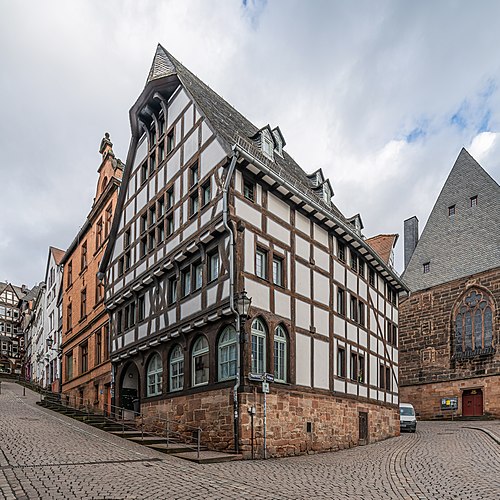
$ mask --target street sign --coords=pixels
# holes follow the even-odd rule
[[[265,373],[264,376],[264,377],[267,383],[268,382],[274,382],[274,375],[273,375],[269,373]]]
[[[259,374],[249,373],[248,376],[248,378],[250,381],[259,382],[264,380],[263,374]]]
[[[264,381],[262,383],[262,391],[264,394],[268,394],[270,392],[269,383]]]

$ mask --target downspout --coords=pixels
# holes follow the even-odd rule
[[[233,229],[229,223],[228,217],[229,207],[228,195],[230,183],[234,172],[238,154],[233,147],[233,153],[224,183],[223,188],[223,224],[229,234],[230,239],[229,252],[229,258],[230,308],[235,316],[235,326],[237,335],[236,370],[235,384],[233,390],[234,427],[234,436],[235,452],[239,453],[239,416],[238,391],[240,384],[240,372],[241,368],[240,357],[241,333],[240,328],[240,317],[234,303],[235,286],[234,257],[235,237]]]

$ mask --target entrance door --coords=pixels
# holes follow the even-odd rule
[[[364,412],[359,412],[359,444],[367,444],[368,442],[368,413]]]
[[[483,395],[481,389],[471,389],[463,392],[462,401],[462,416],[483,416]]]

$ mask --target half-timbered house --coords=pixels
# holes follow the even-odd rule
[[[320,169],[308,176],[285,151],[285,139],[279,127],[257,128],[159,45],[144,89],[130,112],[132,137],[111,236],[99,270],[106,283],[106,305],[111,315],[111,352],[116,404],[151,416],[160,415],[171,420],[201,427],[204,444],[216,449],[236,448],[247,456],[283,456],[313,450],[328,450],[391,437],[399,432],[397,369],[398,294],[405,287],[389,264],[364,240],[360,215],[347,219],[331,201],[334,191]],[[268,388],[260,381],[267,376],[271,381],[268,395],[261,393]],[[264,421],[263,404],[265,396],[267,413]]]

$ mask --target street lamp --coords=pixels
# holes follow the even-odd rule
[[[238,294],[236,298],[236,308],[240,317],[243,323],[248,317],[248,313],[251,303],[252,299],[248,297],[246,291],[244,290]]]

